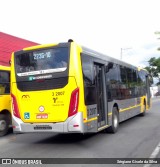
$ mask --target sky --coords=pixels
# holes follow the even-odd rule
[[[71,39],[80,44],[110,56],[120,59],[134,65],[143,67],[149,64],[146,62],[152,57],[160,57],[160,52],[156,51],[160,44],[160,40],[156,40],[159,36],[154,34],[156,31],[160,31],[160,0],[0,0],[0,31],[22,38],[43,44],[52,43],[66,42]]]

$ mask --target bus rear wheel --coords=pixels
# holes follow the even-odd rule
[[[119,116],[117,107],[113,107],[112,114],[112,124],[108,129],[107,127],[107,132],[112,133],[116,133],[118,131],[119,125]]]
[[[9,120],[7,116],[8,115],[0,114],[0,137],[6,135],[8,133],[9,127]]]

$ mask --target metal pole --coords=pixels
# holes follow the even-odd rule
[[[121,61],[122,59],[122,51],[123,49],[121,47],[120,59]]]

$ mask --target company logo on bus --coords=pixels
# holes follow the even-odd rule
[[[31,97],[28,95],[24,95],[23,94],[22,99],[27,99]]]
[[[43,112],[45,110],[44,106],[40,106],[39,109],[40,112]]]

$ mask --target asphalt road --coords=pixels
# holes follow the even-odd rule
[[[48,133],[24,134],[20,134],[16,135],[11,133],[8,135],[0,138],[0,157],[3,158],[149,158],[155,148],[160,141],[160,98],[158,98],[153,100],[152,107],[149,112],[147,112],[145,117],[137,116],[122,123],[120,125],[119,131],[115,134],[109,134],[102,132],[95,134],[85,136],[76,134],[54,134]],[[62,165],[65,166],[101,166],[99,165],[92,165],[81,164],[77,165]],[[103,166],[145,166],[143,165],[100,165]],[[54,166],[52,165],[44,165],[47,166]],[[61,165],[55,165],[58,166],[63,166]]]

